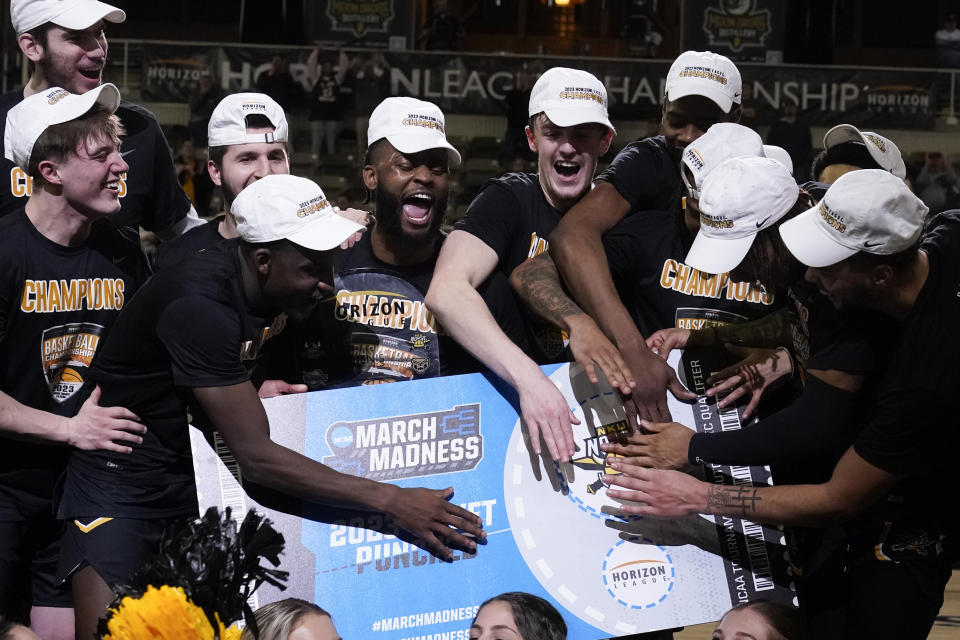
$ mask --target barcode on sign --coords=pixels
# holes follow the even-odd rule
[[[747,546],[748,556],[753,577],[754,589],[758,592],[774,589],[771,566],[766,547],[761,526],[743,519],[742,524]]]

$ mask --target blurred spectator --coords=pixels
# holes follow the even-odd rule
[[[333,63],[328,59],[320,61],[320,45],[311,52],[307,62],[308,75],[311,85],[309,96],[309,120],[311,124],[311,155],[316,173],[320,173],[323,165],[321,151],[330,156],[336,155],[336,140],[341,120],[344,114],[344,105],[340,97],[340,90],[348,65],[347,57],[341,51],[338,68],[334,69]]]
[[[381,53],[357,54],[350,62],[350,70],[343,83],[352,89],[354,107],[356,115],[366,117],[390,94],[389,64]]]
[[[333,624],[330,614],[319,606],[301,599],[289,598],[261,606],[254,614],[260,632],[254,635],[249,628],[244,630],[241,640],[340,640],[340,636]]]
[[[524,69],[520,69],[515,74],[514,86],[505,92],[503,102],[506,113],[507,125],[501,143],[500,163],[503,167],[513,167],[515,159],[519,158],[523,161],[532,161],[536,155],[530,150],[525,129],[528,123],[528,110],[532,84],[532,78],[530,73]]]
[[[213,189],[213,184],[207,172],[205,159],[198,153],[193,139],[188,137],[181,144],[174,158],[174,164],[178,180],[200,216],[206,216],[208,212],[210,199]]]
[[[957,28],[957,19],[955,14],[948,14],[944,21],[943,28],[935,32],[935,42],[938,60],[939,65],[945,67],[960,67],[960,29]]]
[[[265,73],[261,73],[256,80],[256,87],[259,92],[264,93],[272,98],[282,107],[285,112],[289,112],[298,102],[300,90],[289,71],[289,62],[286,56],[277,54],[271,59],[271,68]]]
[[[754,96],[752,82],[744,82],[742,87],[741,102],[741,113],[740,124],[755,129],[758,112]]]
[[[435,0],[434,5],[434,10],[430,19],[426,22],[421,39],[426,41],[425,49],[430,50],[436,50],[453,51],[458,49],[459,41],[463,34],[463,28],[459,19],[449,12],[447,0]]]
[[[944,210],[957,208],[960,204],[960,192],[958,192],[957,176],[942,152],[936,151],[927,154],[925,163],[916,178],[914,187],[917,194],[929,209],[929,215],[932,216]]]
[[[207,147],[207,128],[210,117],[215,107],[223,97],[222,91],[214,82],[211,74],[205,74],[200,77],[196,93],[189,100],[190,114],[190,119],[188,127],[191,136],[200,147]]]
[[[796,120],[798,108],[796,101],[786,100],[781,104],[781,112],[780,119],[772,125],[766,139],[767,144],[778,146],[786,150],[793,162],[792,173],[799,184],[809,179],[809,158],[812,147],[812,134],[809,126]]]

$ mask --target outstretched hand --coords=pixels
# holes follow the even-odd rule
[[[671,417],[667,404],[666,393],[668,389],[678,400],[691,402],[696,399],[696,394],[686,389],[679,380],[672,367],[641,343],[639,347],[622,351],[623,356],[630,371],[634,372],[636,383],[635,387],[625,400],[625,404],[632,405],[634,411],[629,413],[637,418],[657,422],[669,422]]]
[[[743,358],[740,362],[725,368],[708,378],[707,383],[711,385],[705,393],[711,397],[721,393],[729,393],[718,402],[718,408],[726,408],[749,393],[750,400],[742,415],[744,419],[749,418],[756,409],[766,391],[777,386],[790,379],[793,372],[793,363],[788,351],[783,348],[772,349],[744,347],[727,343],[725,348],[732,353]]]
[[[622,442],[611,441],[599,444],[602,451],[613,456],[620,456],[618,462],[631,465],[659,469],[683,470],[689,467],[688,454],[689,444],[694,432],[683,425],[675,422],[665,423],[653,423],[643,420],[641,424],[646,433],[633,433]]]
[[[671,351],[676,348],[685,348],[692,332],[688,329],[672,328],[658,330],[646,339],[646,344],[650,351],[666,361]]]
[[[391,501],[392,506],[388,512],[397,526],[415,536],[414,543],[432,553],[439,558],[449,561],[453,559],[452,547],[474,554],[477,549],[476,540],[482,540],[487,536],[482,527],[482,521],[476,514],[449,502],[454,492],[452,486],[442,490],[437,490],[422,488],[398,488],[397,498]]]
[[[542,453],[540,443],[541,436],[553,460],[559,462],[568,462],[576,450],[571,426],[580,422],[573,414],[562,394],[552,381],[542,374],[525,383],[517,385],[522,416],[526,422],[533,452],[538,455]]]

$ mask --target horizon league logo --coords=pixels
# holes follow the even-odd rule
[[[331,31],[341,31],[352,32],[355,37],[360,37],[369,32],[387,33],[390,22],[395,16],[393,5],[393,0],[329,0],[326,12],[331,24]]]
[[[719,0],[719,9],[709,6],[704,13],[703,31],[707,34],[710,45],[726,45],[733,51],[739,52],[745,47],[762,47],[772,31],[770,9],[755,11],[756,0]]]
[[[337,471],[380,481],[386,481],[471,470],[475,468],[483,456],[483,439],[480,426],[480,403],[457,405],[453,409],[364,420],[335,422],[328,428],[326,438],[333,455],[323,457],[322,462]]]

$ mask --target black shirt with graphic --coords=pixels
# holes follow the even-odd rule
[[[160,244],[157,249],[156,267],[158,270],[170,265],[178,264],[198,251],[215,247],[225,239],[219,232],[219,225],[224,219],[226,215],[222,214],[201,225],[192,228],[188,231],[175,239]]]
[[[278,341],[271,342],[267,377],[277,370],[283,378],[283,364],[275,364],[285,356],[279,356],[294,340],[299,370],[296,375],[313,390],[326,388],[376,384],[478,372],[483,366],[445,332],[424,303],[442,240],[429,260],[413,266],[395,266],[379,260],[373,252],[370,234],[364,234],[359,242],[342,254],[335,281],[336,294],[322,303],[309,321],[296,331],[287,331]],[[523,347],[525,335],[519,312],[503,275],[496,271],[478,289],[498,325],[513,340]]]
[[[536,174],[512,173],[488,180],[471,203],[464,218],[458,222],[455,228],[472,234],[489,246],[498,256],[497,270],[507,279],[518,265],[548,250],[547,237],[559,223],[561,215],[546,199]],[[543,364],[567,360],[566,337],[560,329],[527,312],[523,315],[529,337],[529,353],[536,362]]]
[[[0,218],[0,390],[24,405],[68,418],[78,412],[85,394],[80,392],[95,356],[102,351],[105,336],[140,284],[148,277],[149,268],[139,246],[125,238],[113,224],[103,219],[94,223],[86,243],[68,248],[49,240],[36,229],[22,209]],[[69,451],[65,446],[35,443],[0,437],[0,520],[18,520],[51,511],[52,492],[56,479],[63,471]]]
[[[144,107],[122,100],[116,114],[125,128],[121,149],[124,159],[130,166],[130,170],[121,178],[120,193],[121,210],[110,216],[110,220],[129,231],[132,237],[139,237],[138,225],[150,231],[163,231],[185,218],[190,208],[190,201],[178,182],[168,145],[155,116]],[[0,174],[8,175],[9,187],[0,188],[0,217],[23,207],[32,190],[32,179],[21,169],[0,154]],[[0,96],[0,140],[5,129],[7,112],[23,100],[23,91],[18,89]]]
[[[704,274],[682,262],[694,241],[680,214],[664,211],[643,211],[624,219],[603,236],[603,244],[613,279],[621,299],[641,334],[646,337],[658,330],[673,327],[694,330],[757,318],[773,310],[774,296],[745,282],[734,282],[725,274]]]
[[[670,153],[663,135],[633,141],[622,149],[607,168],[597,176],[596,180],[611,183],[629,205],[631,214],[638,211],[663,211],[679,215],[681,211],[683,193],[678,160]]]
[[[137,414],[148,428],[142,445],[134,445],[132,454],[80,451],[71,456],[60,510],[60,517],[170,517],[196,513],[197,505],[187,424],[193,388],[230,386],[250,379],[246,361],[257,357],[261,343],[281,328],[250,308],[245,297],[236,240],[225,240],[214,248],[197,253],[180,264],[166,268],[149,281],[129,303],[120,316],[90,375],[102,391],[101,404],[125,406]]]
[[[312,121],[328,121],[340,119],[342,110],[340,106],[339,93],[339,84],[334,73],[322,73],[314,84],[310,94],[310,105],[308,119]]]

